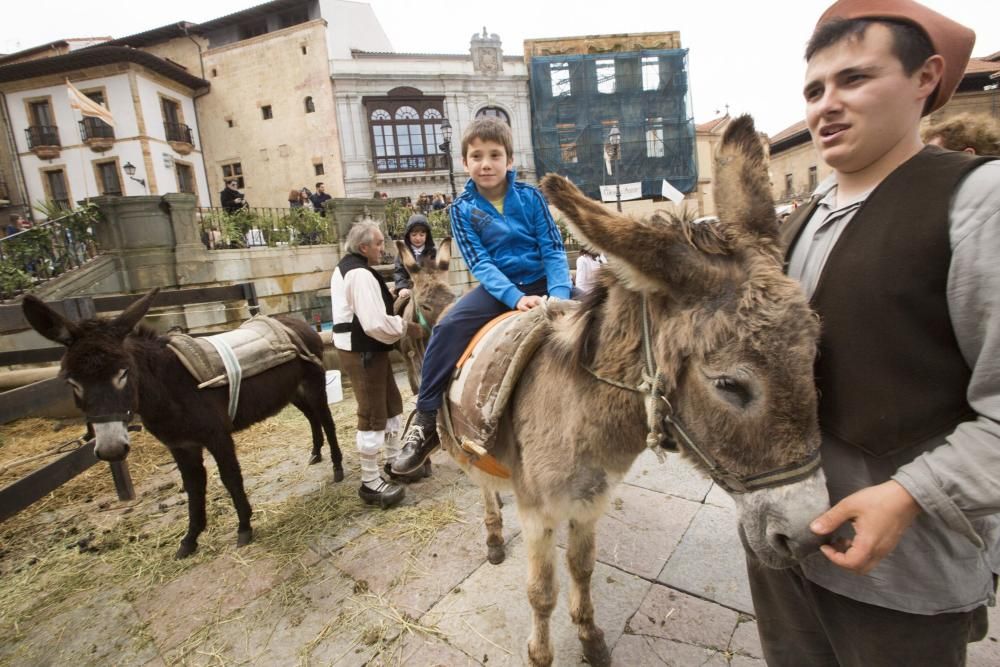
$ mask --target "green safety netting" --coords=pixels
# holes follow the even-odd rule
[[[599,186],[615,184],[615,171],[620,184],[642,182],[642,197],[660,196],[664,179],[683,193],[690,192],[697,184],[695,133],[687,71],[687,49],[577,55],[533,56],[530,65],[533,146],[537,176],[552,172],[566,176],[591,197],[599,197]],[[620,152],[609,157],[606,145],[613,127],[617,127],[621,138]]]

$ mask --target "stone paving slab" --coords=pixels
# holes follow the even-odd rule
[[[199,565],[164,586],[152,589],[141,599],[136,601],[135,608],[141,620],[148,624],[149,630],[161,650],[170,649],[203,627],[226,617],[276,586],[291,574],[289,570],[280,571],[274,561],[268,558],[253,560],[252,546],[237,556],[233,553],[227,553],[214,560]]]
[[[527,597],[525,581],[526,556],[522,538],[517,538],[510,546],[506,562],[496,566],[486,563],[427,613],[421,622],[435,626],[447,634],[449,643],[467,655],[475,657],[491,667],[527,664],[527,641],[530,633],[532,612]],[[651,586],[650,582],[597,562],[592,581],[597,623],[604,631],[609,647],[614,646],[624,629],[627,621],[639,606]],[[570,620],[567,606],[568,584],[564,549],[556,548],[556,568],[560,591],[557,605],[551,617],[551,638],[558,665],[578,664],[583,657],[575,627]]]
[[[995,667],[1000,664],[1000,605],[988,609],[989,627],[987,636],[984,640],[969,644],[967,667]]]
[[[757,622],[748,618],[737,626],[729,646],[731,652],[748,656],[759,659],[763,657],[763,653],[757,629]]]
[[[612,491],[608,510],[596,525],[597,560],[650,580],[655,579],[678,544],[701,505],[682,498],[666,495],[628,484],[621,484]],[[564,529],[560,534],[559,546],[566,547],[566,537]]]
[[[691,667],[695,666],[714,667],[725,667],[729,664],[724,654],[714,650],[650,636],[624,635],[612,651],[612,664],[617,666],[668,667]]]
[[[744,550],[738,536],[735,515],[733,511],[709,505],[703,505],[693,519],[689,528],[657,579],[669,586],[749,614],[753,612],[743,554]]]
[[[738,612],[660,585],[654,585],[629,623],[628,630],[630,634],[660,638],[711,649],[715,651],[727,651],[739,620]]]
[[[625,483],[661,493],[679,497],[699,503],[703,502],[712,484],[711,480],[697,469],[686,459],[678,453],[666,453],[667,461],[661,464],[654,452],[646,449],[635,461],[624,479]]]
[[[123,599],[123,590],[114,588],[76,594],[62,606],[66,610],[31,624],[27,637],[15,644],[6,636],[0,644],[0,663],[22,666],[128,664],[142,664],[158,659],[156,647],[145,627],[131,605]]]

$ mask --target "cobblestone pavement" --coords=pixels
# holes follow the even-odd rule
[[[27,665],[59,664],[130,665],[487,665],[491,667],[525,664],[531,613],[525,591],[525,556],[512,495],[503,497],[507,560],[498,566],[487,563],[480,493],[441,452],[434,455],[434,476],[410,487],[404,505],[388,511],[354,509],[348,519],[316,524],[300,552],[288,556],[272,533],[283,525],[280,515],[268,524],[269,513],[293,512],[288,506],[332,494],[326,465],[287,471],[251,491],[259,527],[256,543],[237,551],[226,534],[213,554],[197,556],[175,576],[163,577],[163,583],[133,591],[121,583],[77,594],[52,614],[0,642],[0,663]],[[592,585],[598,623],[604,629],[615,666],[697,665],[747,667],[762,664],[731,499],[675,455],[663,466],[648,452],[637,460],[598,526],[598,559]],[[561,535],[559,543],[560,601],[553,615],[552,630],[557,665],[578,665],[583,659],[565,601],[568,588]],[[971,646],[970,666],[1000,665],[999,617],[994,613],[990,639]],[[350,464],[348,481],[337,491],[348,504],[356,500],[357,459],[352,457],[353,431],[340,419],[341,441]]]

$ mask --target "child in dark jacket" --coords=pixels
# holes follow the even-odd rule
[[[408,474],[418,469],[439,444],[436,426],[436,416],[456,362],[478,329],[497,316],[509,310],[527,311],[541,304],[545,295],[568,300],[571,288],[570,275],[561,235],[552,218],[545,199],[536,187],[514,181],[512,136],[508,124],[494,118],[483,118],[473,122],[464,133],[462,144],[463,162],[471,177],[463,193],[456,198],[450,209],[453,236],[466,264],[481,284],[461,298],[434,329],[425,354],[416,409],[403,440],[403,450],[391,467],[395,474]]]
[[[432,259],[436,258],[436,249],[429,223],[425,215],[419,214],[413,214],[409,218],[405,228],[403,240],[406,245],[418,263],[426,256]],[[394,279],[397,299],[404,298],[412,294],[413,282],[400,257],[395,260]]]

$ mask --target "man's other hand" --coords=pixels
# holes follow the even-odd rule
[[[536,296],[530,296],[526,295],[521,297],[516,304],[516,309],[523,312],[529,310],[542,304],[543,300],[542,297]]]

